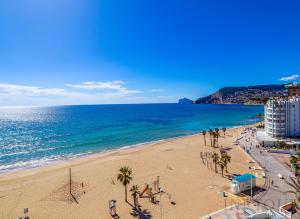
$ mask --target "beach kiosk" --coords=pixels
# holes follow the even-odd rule
[[[249,190],[252,188],[254,188],[256,185],[256,177],[253,175],[249,173],[247,173],[242,175],[233,177],[231,187],[231,189],[234,194],[238,194],[244,191]]]

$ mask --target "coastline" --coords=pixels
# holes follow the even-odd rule
[[[220,209],[224,207],[224,202],[220,195],[220,191],[227,191],[229,187],[229,180],[205,166],[199,156],[199,151],[219,151],[209,146],[205,146],[203,135],[198,133],[192,135],[168,139],[136,147],[124,148],[103,153],[97,153],[79,159],[63,162],[57,164],[0,175],[0,218],[13,218],[21,215],[24,207],[29,208],[31,218],[95,218],[99,216],[103,218],[111,218],[108,212],[108,201],[112,199],[117,200],[117,210],[120,218],[130,218],[131,207],[124,202],[124,187],[117,181],[116,176],[120,167],[127,165],[133,170],[133,181],[130,185],[137,184],[141,191],[146,183],[151,183],[156,177],[160,175],[161,185],[177,205],[170,205],[168,195],[164,195],[162,201],[164,218],[197,218]],[[229,154],[233,157],[228,169],[230,174],[241,174],[248,171],[248,165],[246,161],[250,157],[238,146],[234,146],[233,142],[245,127],[249,127],[254,125],[228,129],[225,137],[220,137],[220,145],[230,148]],[[61,193],[58,198],[56,192],[61,190],[63,184],[68,181],[68,173],[70,167],[76,181],[85,184],[85,194],[78,199],[79,204],[69,202],[61,199]],[[143,209],[149,211],[154,219],[160,216],[160,206],[149,203],[148,199],[140,199],[140,203]],[[207,134],[206,139],[209,145],[209,138]],[[132,202],[129,192],[128,200]],[[263,181],[257,183],[263,185]]]
[[[130,145],[122,146],[119,148],[110,149],[106,150],[93,152],[89,152],[82,154],[75,154],[75,156],[68,158],[64,159],[50,160],[49,162],[45,163],[35,166],[24,166],[20,168],[16,168],[9,170],[4,171],[0,171],[0,180],[2,175],[3,176],[25,171],[25,172],[33,170],[37,170],[53,166],[64,164],[66,164],[70,162],[74,162],[79,161],[83,159],[86,159],[95,157],[99,157],[111,154],[111,153],[120,152],[131,149],[136,148],[141,148],[145,146],[153,145],[153,146],[157,144],[166,142],[187,137],[190,137],[198,135],[202,135],[201,131],[191,134],[182,135],[180,136],[167,138],[146,142]],[[229,130],[232,129],[243,128],[255,125],[259,123],[255,122],[257,123],[253,123],[245,125],[234,126],[230,127],[225,127]],[[37,160],[35,161],[39,161],[41,160]]]

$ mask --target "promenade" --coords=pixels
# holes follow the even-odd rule
[[[258,143],[256,139],[256,129],[249,129],[244,132],[239,140],[239,145],[260,165],[264,170],[266,178],[266,182],[263,188],[263,191],[254,194],[253,201],[255,203],[264,206],[269,209],[279,210],[279,207],[293,199],[293,194],[286,192],[292,189],[286,184],[285,180],[289,180],[290,177],[294,177],[291,171],[284,166],[272,156],[262,147],[257,147]],[[277,174],[281,174],[285,179],[280,179]]]

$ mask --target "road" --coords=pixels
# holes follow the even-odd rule
[[[293,194],[286,192],[292,189],[287,185],[285,181],[294,176],[291,171],[284,166],[273,157],[266,151],[261,147],[257,148],[258,143],[256,139],[256,135],[255,131],[249,130],[244,133],[239,141],[239,145],[264,169],[266,176],[266,182],[264,187],[264,191],[257,194],[252,198],[254,202],[265,207],[277,210],[279,209],[279,207],[293,199]],[[284,179],[279,179],[278,174],[284,175]]]

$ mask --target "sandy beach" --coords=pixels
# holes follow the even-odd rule
[[[159,176],[160,185],[168,194],[162,194],[162,212],[163,218],[199,218],[224,207],[224,201],[219,192],[229,190],[230,181],[225,177],[204,165],[200,157],[200,152],[206,152],[219,151],[219,148],[211,148],[209,141],[209,134],[206,135],[207,146],[204,145],[204,139],[202,134],[162,141],[133,148],[119,150],[101,154],[96,154],[80,159],[61,163],[49,166],[0,175],[0,218],[6,219],[22,216],[24,208],[29,208],[29,215],[31,219],[38,218],[102,218],[100,219],[111,218],[108,208],[108,202],[113,199],[117,201],[117,213],[121,219],[135,218],[131,206],[124,201],[124,187],[117,180],[117,175],[120,167],[126,165],[133,169],[133,180],[128,187],[137,184],[142,191],[146,182],[150,184]],[[225,138],[220,131],[219,146],[229,147],[229,153],[232,159],[228,167],[229,174],[241,174],[249,171],[248,155],[233,143],[244,129],[244,127],[228,129]],[[144,213],[150,215],[154,218],[160,218],[160,205],[151,203],[148,198],[140,198],[139,202]],[[77,203],[68,196],[69,168],[72,168],[72,181],[77,192]],[[128,196],[129,203],[134,203],[129,191]],[[263,179],[258,179],[257,185],[263,185]],[[174,203],[170,204],[169,197]],[[156,198],[159,200],[159,194]]]

